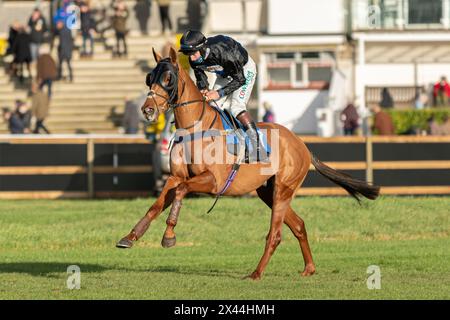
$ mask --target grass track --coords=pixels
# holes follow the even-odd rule
[[[114,247],[116,241],[126,234],[146,211],[153,199],[93,201],[71,201],[67,200],[47,201],[0,201],[0,299],[439,299],[450,299],[450,197],[384,197],[374,202],[364,202],[361,207],[350,198],[328,198],[310,197],[294,199],[293,208],[304,218],[317,268],[317,274],[308,278],[299,277],[303,264],[297,241],[286,226],[283,230],[283,239],[260,282],[240,279],[254,270],[262,254],[269,225],[269,209],[257,198],[221,199],[210,216],[205,213],[212,203],[211,198],[185,199],[177,229],[177,247],[165,250],[159,245],[165,226],[166,212],[152,225],[146,235],[130,250],[119,250]],[[81,290],[67,290],[66,285],[66,267],[72,263],[81,267]],[[375,264],[381,268],[382,290],[367,290],[367,266]]]

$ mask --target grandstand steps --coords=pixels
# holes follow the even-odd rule
[[[123,114],[125,106],[125,98],[135,99],[146,92],[145,78],[147,74],[155,64],[152,52],[153,47],[159,52],[168,39],[162,37],[133,35],[127,38],[128,52],[127,57],[114,57],[115,41],[114,35],[107,35],[106,45],[97,39],[94,45],[94,55],[90,57],[81,57],[80,53],[82,41],[80,36],[76,37],[72,63],[74,82],[67,81],[67,66],[63,66],[63,79],[59,81],[54,81],[52,88],[52,98],[48,117],[45,122],[52,133],[117,133]],[[4,68],[0,68],[0,107],[14,108],[14,100],[20,99],[29,102],[28,91],[29,78],[25,80],[25,85],[21,85],[17,79],[11,79]],[[8,133],[7,124],[0,120],[0,133]],[[57,63],[56,44],[52,54]],[[174,42],[174,36],[169,39]]]

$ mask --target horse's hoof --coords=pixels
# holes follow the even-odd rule
[[[315,272],[315,266],[313,265],[307,265],[304,270],[301,274],[301,276],[305,277],[310,276],[312,276]]]
[[[173,247],[176,243],[176,236],[172,237],[174,238],[169,238],[163,237],[162,241],[161,242],[162,247],[167,248]]]
[[[251,274],[243,278],[243,280],[249,279],[254,280],[260,280],[261,278],[261,274],[259,274],[259,273],[255,271],[256,272],[254,272]]]
[[[127,238],[124,238],[120,240],[116,245],[117,248],[131,248],[133,245],[133,241],[132,241]]]

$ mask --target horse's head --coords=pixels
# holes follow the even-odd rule
[[[157,64],[151,73],[147,74],[146,83],[150,90],[148,94],[145,102],[141,109],[145,117],[149,121],[156,121],[161,113],[166,112],[170,107],[173,104],[178,100],[178,83],[179,69],[177,61],[177,53],[171,46],[169,57],[163,59],[153,48],[154,57]]]

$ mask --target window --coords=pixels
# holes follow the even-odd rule
[[[442,8],[442,0],[408,0],[408,24],[440,24],[443,15]]]
[[[270,82],[273,84],[290,84],[291,80],[290,77],[291,75],[290,66],[286,66],[286,67],[279,66],[279,67],[274,66],[268,69]]]
[[[332,77],[332,68],[329,66],[310,66],[309,69],[309,81],[313,81],[330,82]]]
[[[267,81],[264,86],[270,88],[281,88],[285,89],[306,88],[325,88],[331,81],[335,60],[333,52],[322,52],[291,52],[266,54],[267,66]]]

